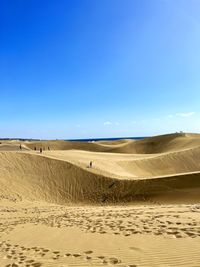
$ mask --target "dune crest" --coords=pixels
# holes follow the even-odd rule
[[[94,143],[80,142],[51,141],[37,142],[23,142],[22,146],[25,151],[1,151],[0,154],[0,191],[2,196],[4,195],[18,199],[37,200],[60,204],[71,203],[95,203],[99,204],[110,203],[121,203],[133,201],[142,201],[148,199],[155,199],[166,200],[169,195],[168,201],[174,201],[178,199],[184,202],[184,196],[188,195],[187,201],[193,202],[200,198],[198,194],[200,190],[200,135],[186,134],[188,135],[172,134],[171,135],[159,136],[136,141],[134,140],[122,140],[111,142],[106,141]],[[2,148],[10,148],[14,150],[18,147],[19,141],[1,144]],[[49,146],[51,150],[46,150],[41,154],[32,149],[40,147],[45,148]],[[127,154],[127,149],[141,152],[137,153]],[[91,169],[88,165],[91,160],[95,163]],[[124,153],[119,153],[122,149]],[[153,153],[143,153],[148,151]]]
[[[200,236],[199,222],[200,200],[200,135],[186,134],[173,134],[153,137],[142,140],[126,140],[89,142],[47,141],[35,141],[5,140],[0,143],[0,266],[30,267],[81,266],[99,266],[137,267],[186,266],[191,267],[200,266],[200,258],[199,254],[200,244],[199,240]],[[39,148],[43,149],[41,154]]]

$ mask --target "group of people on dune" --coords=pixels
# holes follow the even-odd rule
[[[44,149],[45,151],[45,148],[44,148],[39,148],[39,152],[42,153]],[[20,143],[19,148],[21,151],[22,149],[22,145]],[[37,151],[37,149],[38,148],[34,147],[34,150]],[[50,147],[48,145],[48,149],[50,152]]]

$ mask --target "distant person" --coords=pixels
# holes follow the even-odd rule
[[[48,145],[48,149],[50,152],[50,147]]]
[[[91,169],[92,167],[92,161],[90,161],[89,166]]]
[[[36,151],[36,147],[34,147],[35,152]]]
[[[21,151],[22,149],[21,143],[19,147],[20,149]]]
[[[42,153],[42,148],[40,148],[40,153]]]

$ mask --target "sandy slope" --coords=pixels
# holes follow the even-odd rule
[[[200,187],[200,136],[191,134],[184,135],[176,134],[149,138],[141,141],[122,140],[100,144],[77,142],[52,141],[38,142],[25,142],[21,145],[30,150],[17,152],[13,152],[4,151],[0,152],[0,190],[8,195],[15,196],[22,199],[47,201],[57,203],[82,202],[86,203],[123,202],[135,200],[142,200],[151,198],[155,199],[165,199],[169,196],[168,201],[173,201],[178,198],[184,201],[186,193],[192,202],[197,200]],[[119,153],[119,149],[129,146],[129,150],[134,144],[135,148],[141,147],[146,150],[155,153],[145,154],[136,154]],[[36,151],[30,149],[35,147],[36,143],[44,148],[50,146],[50,151],[46,150],[41,154]],[[79,150],[84,147],[90,149],[95,147],[99,149],[110,148],[107,152],[96,152]],[[14,149],[18,144],[12,142],[1,144],[4,147],[9,146]],[[93,167],[89,169],[88,165],[91,160],[93,163]],[[115,152],[116,148],[118,153],[108,152],[111,150]],[[63,150],[53,150],[53,148],[61,149]],[[74,150],[68,150],[72,146]],[[166,152],[157,152],[162,150]],[[170,147],[174,144],[173,149]]]
[[[18,151],[23,150],[21,151],[26,150],[30,150],[26,145],[22,145],[20,150],[20,145],[15,143],[14,144],[10,143],[1,143],[0,146],[0,151]]]
[[[200,135],[190,134],[172,134],[149,138],[137,141],[131,140],[104,141],[92,143],[53,141],[38,142],[2,141],[0,147],[0,266],[19,267],[89,266],[152,267],[181,266],[200,267],[200,258],[199,254],[200,244],[200,200]],[[44,150],[41,155],[38,150],[41,146]],[[88,167],[90,161],[94,162],[92,168]],[[19,143],[23,149],[19,151]]]
[[[150,137],[143,140],[130,140],[126,139],[122,140],[110,141],[85,142],[53,140],[49,141],[26,141],[24,142],[16,140],[6,141],[1,141],[2,144],[18,144],[16,145],[23,144],[27,148],[32,149],[36,148],[38,151],[40,147],[46,150],[49,148],[48,147],[52,150],[73,150],[71,149],[80,150],[98,152],[128,153],[135,154],[149,154],[162,153],[172,151],[177,151],[189,148],[196,147],[200,146],[200,134],[191,134],[177,133],[175,134],[170,134],[158,136]]]
[[[179,193],[179,198],[185,198],[186,191],[197,190],[195,197],[195,202],[199,192],[200,184],[200,172],[191,172],[180,174],[174,174],[170,176],[148,177],[143,178],[131,175],[126,175],[122,168],[117,168],[119,161],[112,161],[112,154],[107,157],[106,164],[104,165],[105,160],[97,159],[93,162],[94,166],[92,169],[88,168],[85,158],[89,159],[95,156],[91,153],[89,158],[87,154],[68,151],[66,156],[64,152],[48,152],[42,155],[24,152],[0,152],[0,193],[21,199],[48,201],[56,203],[81,202],[87,203],[124,202],[134,200],[141,200],[149,198],[162,198],[169,194],[171,195],[169,201],[175,199]],[[121,177],[116,175],[118,169],[121,171]],[[132,159],[126,156],[130,163],[132,166]],[[71,153],[73,157],[67,160]],[[154,160],[151,158],[144,161],[149,161]],[[57,159],[61,155],[62,160]],[[120,155],[116,155],[118,160]],[[75,164],[75,158],[78,162]],[[54,158],[51,158],[53,153]],[[192,196],[190,201],[193,201]],[[155,160],[159,158],[158,155]],[[111,173],[109,176],[109,169]]]

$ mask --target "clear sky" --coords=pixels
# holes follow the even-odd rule
[[[189,132],[200,132],[200,1],[195,0],[29,0],[0,0],[0,137],[61,138],[117,137],[122,136],[142,136],[166,133],[183,130]]]

